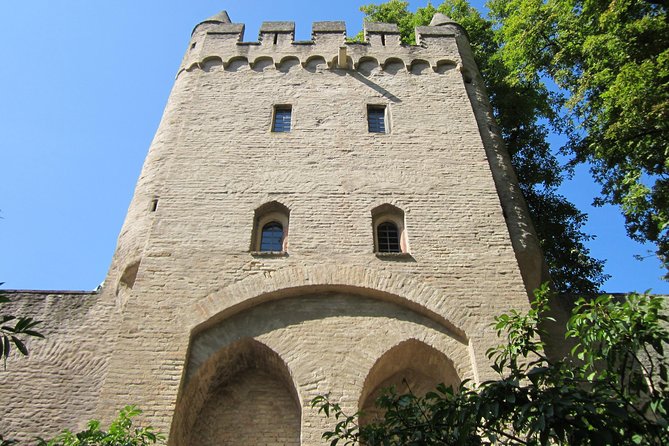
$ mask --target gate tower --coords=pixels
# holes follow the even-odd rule
[[[379,390],[390,385],[420,393],[440,382],[480,381],[493,376],[485,351],[499,343],[490,325],[495,314],[528,307],[528,292],[546,278],[537,241],[463,28],[439,13],[429,26],[416,28],[417,46],[402,45],[396,24],[365,23],[364,42],[347,42],[344,22],[314,22],[312,41],[295,41],[293,22],[264,22],[257,42],[243,42],[244,25],[232,23],[224,11],[195,26],[161,122],[146,159],[103,290],[87,298],[77,327],[65,330],[78,346],[62,347],[72,354],[89,349],[78,392],[89,397],[71,416],[79,423],[95,415],[109,420],[123,404],[137,404],[156,428],[169,434],[169,445],[260,444],[317,445],[328,422],[308,406],[314,396],[328,392],[349,412],[372,407]],[[60,412],[57,400],[45,411]],[[83,338],[94,330],[94,341]]]

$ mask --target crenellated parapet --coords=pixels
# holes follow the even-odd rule
[[[431,25],[416,28],[417,45],[406,45],[401,43],[399,30],[396,24],[365,22],[364,27],[364,42],[352,42],[347,40],[345,23],[340,21],[314,22],[312,26],[312,39],[307,41],[295,41],[295,23],[286,21],[262,23],[257,42],[244,42],[244,24],[231,23],[227,13],[223,12],[195,26],[189,47],[178,72],[199,70],[210,71],[217,68],[228,71],[277,69],[285,72],[299,67],[313,72],[324,69],[356,70],[367,76],[377,69],[392,74],[402,73],[423,74],[432,72],[442,74],[456,68],[462,72],[466,81],[471,79],[466,58],[462,54],[463,43],[468,43],[467,34],[461,26],[443,15],[436,16]]]

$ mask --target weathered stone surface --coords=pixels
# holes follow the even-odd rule
[[[314,22],[312,29],[314,33],[323,32],[341,32],[346,33],[346,27],[345,22],[341,21],[321,21],[319,22]]]
[[[393,24],[372,22],[364,22],[364,29],[366,33],[378,33],[399,34],[399,28],[397,24]]]
[[[263,22],[260,28],[260,33],[267,32],[294,32],[295,28],[295,23],[290,21],[273,21],[271,22]]]
[[[110,323],[116,316],[113,307],[100,300],[100,295],[94,292],[40,291],[17,291],[11,290],[4,293],[12,302],[1,306],[1,313],[25,316],[29,315],[42,322],[37,328],[47,339],[28,339],[29,354],[28,358],[12,354],[5,370],[0,371],[0,418],[2,422],[1,433],[23,440],[33,439],[37,435],[55,434],[64,428],[83,428],[86,418],[94,414],[101,386],[112,350],[116,331]]]

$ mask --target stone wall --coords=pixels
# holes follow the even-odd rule
[[[2,422],[0,433],[9,434],[16,439],[25,440],[39,435],[47,438],[66,428],[72,429],[83,428],[87,420],[93,417],[101,385],[107,368],[112,341],[116,334],[110,321],[114,318],[113,309],[101,303],[97,292],[48,291],[21,291],[9,290],[4,293],[12,301],[0,307],[0,313],[26,317],[30,316],[43,322],[36,328],[46,337],[42,340],[35,338],[28,341],[29,357],[24,357],[13,354],[8,360],[6,369],[0,372],[0,418]]]

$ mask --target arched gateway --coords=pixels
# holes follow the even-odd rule
[[[477,379],[475,351],[464,330],[415,299],[419,294],[410,293],[408,298],[392,294],[388,290],[405,287],[446,302],[447,298],[440,291],[401,274],[381,273],[363,268],[322,265],[317,267],[280,270],[271,278],[260,277],[250,278],[199,300],[185,318],[192,326],[187,357],[170,436],[175,445],[202,444],[258,444],[260,436],[274,439],[272,444],[316,443],[325,427],[323,418],[308,406],[315,395],[331,392],[350,413],[355,412],[377,394],[382,383],[392,384],[405,378],[426,388],[442,382],[458,383],[462,378]],[[461,323],[464,316],[457,311],[443,311],[445,315]]]

